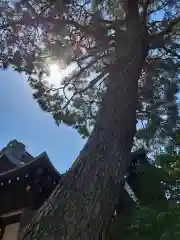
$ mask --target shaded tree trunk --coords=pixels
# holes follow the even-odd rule
[[[98,116],[96,125],[91,135],[79,156],[77,164],[66,173],[62,180],[48,201],[42,207],[36,215],[34,221],[21,233],[21,239],[25,240],[30,239],[94,240],[98,240],[107,229],[108,222],[112,216],[121,184],[119,180],[122,180],[125,173],[130,162],[130,155],[136,127],[136,114],[137,90],[138,80],[140,76],[143,62],[141,36],[137,4],[135,0],[129,0],[127,23],[127,30],[124,34],[123,38],[117,34],[117,60],[112,66],[106,93],[102,102],[101,109]]]

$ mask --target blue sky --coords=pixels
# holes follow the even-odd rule
[[[44,151],[46,151],[52,162],[59,172],[63,172],[69,168],[83,146],[84,142],[76,131],[69,127],[62,125],[58,127],[50,116],[46,113],[42,111],[36,102],[32,97],[31,88],[27,85],[26,77],[10,69],[5,71],[0,71],[0,149],[4,147],[10,140],[16,139],[22,142],[27,146],[27,150],[34,156],[36,156]]]

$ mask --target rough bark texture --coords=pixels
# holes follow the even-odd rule
[[[113,213],[120,187],[120,182],[130,162],[130,156],[136,124],[137,83],[141,73],[142,63],[141,33],[140,30],[137,4],[135,0],[129,0],[127,23],[127,30],[124,35],[123,39],[117,35],[117,61],[114,63],[108,84],[107,91],[102,102],[102,106],[97,121],[97,123],[87,143],[81,152],[77,163],[64,177],[48,201],[42,207],[36,215],[34,220],[21,235],[21,239],[26,240],[30,239],[77,240],[99,240],[105,232],[109,221]]]

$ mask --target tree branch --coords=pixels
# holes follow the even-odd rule
[[[175,19],[171,20],[166,28],[166,29],[161,32],[157,34],[155,34],[149,37],[149,43],[150,49],[163,48],[164,48],[166,41],[165,36],[171,33],[173,29],[180,21],[180,16]]]
[[[159,34],[163,35],[166,35],[172,32],[174,26],[180,22],[180,16],[178,16],[178,17],[170,21],[166,29]]]
[[[91,81],[90,82],[88,85],[88,86],[81,90],[75,92],[67,102],[63,108],[63,110],[68,106],[75,96],[79,94],[80,95],[87,91],[89,89],[96,85],[97,82],[101,79],[102,79],[105,74],[103,71],[101,74],[100,74],[95,78]]]
[[[176,53],[176,52],[172,50],[167,48],[167,47],[162,48],[167,52],[173,55],[179,59],[180,61],[180,55]]]
[[[142,16],[142,23],[145,24],[147,19],[148,7],[151,2],[151,0],[146,0],[146,2],[144,4]]]

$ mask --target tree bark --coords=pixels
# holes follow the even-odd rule
[[[142,39],[139,19],[137,2],[134,0],[128,0],[127,30],[124,35],[123,39],[117,35],[117,48],[116,46],[117,57],[112,66],[106,93],[102,101],[101,108],[98,116],[96,125],[86,144],[80,154],[77,162],[64,176],[62,180],[50,198],[41,208],[37,213],[32,223],[30,223],[22,233],[20,239],[25,240],[31,239],[76,240],[96,240],[100,239],[108,227],[108,223],[112,216],[120,189],[121,183],[123,179],[130,161],[130,155],[136,128],[136,111],[138,80],[140,76],[143,62],[142,51]]]

